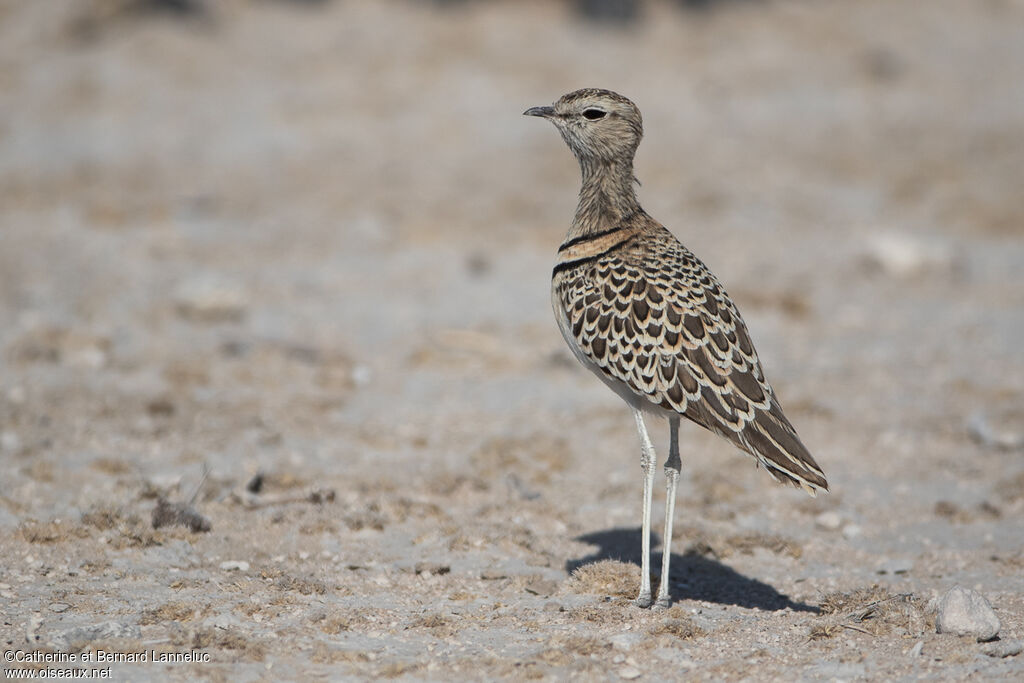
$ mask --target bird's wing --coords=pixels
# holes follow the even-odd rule
[[[655,235],[640,233],[596,257],[563,272],[554,292],[567,317],[567,327],[582,354],[610,378],[626,383],[634,393],[666,410],[673,411],[730,440],[754,456],[776,479],[799,485],[810,492],[827,487],[826,478],[790,424],[764,375],[740,313],[710,270],[663,227]]]

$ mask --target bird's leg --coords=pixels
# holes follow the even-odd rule
[[[643,492],[641,585],[639,594],[634,603],[641,607],[648,607],[652,604],[650,574],[650,537],[652,492],[655,469],[655,453],[640,410],[636,409],[634,413],[641,442],[641,465],[644,475]]]
[[[656,608],[666,608],[670,605],[669,592],[669,571],[671,552],[672,531],[677,483],[681,467],[678,443],[679,419],[676,415],[669,418],[670,426],[670,440],[669,455],[664,467],[665,471],[667,491],[666,497],[662,568],[659,589],[655,605]]]

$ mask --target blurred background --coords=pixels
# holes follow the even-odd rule
[[[523,1],[499,0],[1,0],[0,5],[0,457],[0,524],[8,528],[109,503],[147,511],[140,482],[183,496],[207,465],[210,505],[259,471],[336,486],[345,515],[377,505],[380,528],[409,523],[386,502],[417,495],[457,519],[487,526],[480,538],[502,538],[512,508],[552,547],[554,573],[563,571],[557,548],[575,535],[639,524],[639,483],[632,421],[619,400],[573,364],[549,309],[549,268],[574,212],[579,179],[575,161],[551,126],[520,113],[580,87],[605,87],[629,96],[643,111],[646,137],[635,161],[642,204],[713,268],[737,301],[783,404],[833,483],[834,494],[802,507],[728,446],[694,428],[685,434],[689,482],[680,491],[680,515],[757,528],[780,520],[813,537],[816,516],[827,512],[836,544],[805,571],[834,580],[840,558],[872,575],[881,555],[926,553],[907,538],[940,537],[939,546],[964,550],[989,541],[963,520],[1001,526],[1024,508],[1024,278],[1024,3],[1017,0],[625,0]],[[344,555],[337,527],[298,538]],[[433,542],[462,549],[464,566],[487,563],[451,540],[459,524]],[[363,539],[360,552],[414,556]],[[214,525],[245,527],[226,507]]]
[[[288,420],[304,420],[289,401],[316,403],[315,427],[336,435],[322,417],[380,432],[462,429],[464,408],[476,406],[504,424],[509,410],[531,413],[546,382],[516,372],[502,384],[494,374],[566,356],[548,312],[548,269],[574,210],[578,179],[574,161],[553,130],[519,114],[579,87],[609,87],[634,99],[644,113],[647,137],[636,159],[643,204],[718,272],[754,328],[771,376],[807,374],[807,399],[866,414],[891,402],[902,418],[937,416],[974,390],[1024,391],[1015,339],[1021,331],[1024,287],[1017,276],[1024,232],[1024,46],[1020,2],[819,2],[579,0],[575,2],[286,0],[82,0],[0,4],[0,198],[0,335],[8,385],[31,384],[71,402],[77,392],[155,396],[187,414],[207,401],[281,407]],[[243,363],[255,377],[214,378],[222,360],[237,362],[254,352],[282,366]],[[71,383],[68,364],[84,372]]]

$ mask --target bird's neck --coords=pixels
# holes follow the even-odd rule
[[[613,162],[580,159],[582,175],[582,184],[579,197],[579,203],[569,235],[570,240],[614,228],[624,220],[641,211],[634,187],[635,179],[631,161]]]

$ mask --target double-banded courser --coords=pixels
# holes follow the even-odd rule
[[[632,407],[640,437],[643,489],[641,586],[636,603],[644,608],[652,604],[649,566],[651,509],[655,456],[643,417],[645,413],[669,418],[670,446],[665,468],[667,491],[661,580],[655,605],[662,607],[669,605],[669,568],[675,493],[681,463],[678,446],[679,418],[684,417],[727,439],[749,454],[777,480],[799,486],[812,495],[819,489],[828,489],[827,479],[794,430],[766,379],[742,318],[713,273],[666,229],[641,208],[634,189],[633,158],[642,136],[642,116],[631,100],[605,89],[582,89],[563,96],[551,106],[534,107],[523,113],[551,120],[577,158],[583,175],[577,211],[552,273],[552,303],[559,328],[576,358]]]

